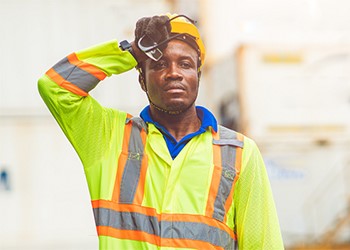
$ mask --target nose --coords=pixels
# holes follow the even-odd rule
[[[166,73],[165,78],[167,80],[176,80],[181,81],[183,78],[181,71],[182,70],[178,67],[177,67],[176,63],[171,63]]]

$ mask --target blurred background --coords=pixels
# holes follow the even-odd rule
[[[59,60],[74,51],[115,38],[133,40],[134,25],[140,17],[170,12],[185,14],[197,20],[207,48],[207,59],[203,69],[200,94],[197,104],[206,106],[214,112],[220,123],[244,133],[257,142],[263,155],[271,183],[286,249],[350,249],[350,13],[350,2],[346,0],[243,0],[123,0],[0,0],[0,198],[0,249],[83,249],[99,249],[85,176],[80,161],[39,96],[37,89],[37,79]],[[104,105],[124,110],[136,116],[148,102],[137,81],[137,72],[133,70],[122,75],[109,78],[90,93]]]

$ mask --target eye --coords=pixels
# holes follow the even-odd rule
[[[155,61],[152,65],[152,68],[155,70],[159,70],[163,69],[167,67],[167,64],[165,60],[160,60],[156,62]]]
[[[193,63],[191,63],[191,62],[187,60],[184,60],[180,62],[180,66],[185,69],[189,69],[193,67]]]

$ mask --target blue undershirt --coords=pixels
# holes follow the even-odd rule
[[[166,142],[169,151],[173,159],[177,156],[187,143],[194,137],[205,132],[208,127],[212,127],[216,133],[217,129],[217,122],[213,114],[207,109],[201,106],[196,106],[197,115],[201,122],[201,126],[198,131],[187,135],[178,142],[176,140],[166,129],[166,128],[161,125],[153,120],[150,113],[150,106],[148,105],[141,111],[140,116],[146,123],[151,123],[155,125],[162,133]]]

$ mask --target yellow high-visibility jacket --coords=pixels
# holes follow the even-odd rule
[[[141,118],[134,118],[122,111],[101,106],[88,92],[107,76],[123,73],[135,67],[137,63],[130,53],[120,49],[117,41],[113,40],[69,55],[50,69],[39,80],[38,85],[41,96],[78,154],[83,164],[92,202],[99,239],[100,249],[233,249],[237,244],[240,249],[260,249],[275,250],[284,249],[271,190],[263,160],[256,145],[252,140],[237,133],[230,132],[235,138],[219,140],[228,130],[220,126],[217,133],[210,127],[203,133],[192,138],[174,160],[170,154],[162,134],[152,123],[143,124]],[[224,144],[234,150],[232,155],[233,159],[224,159],[220,154]],[[237,141],[228,146],[226,141]],[[231,161],[233,166],[225,164]]]

